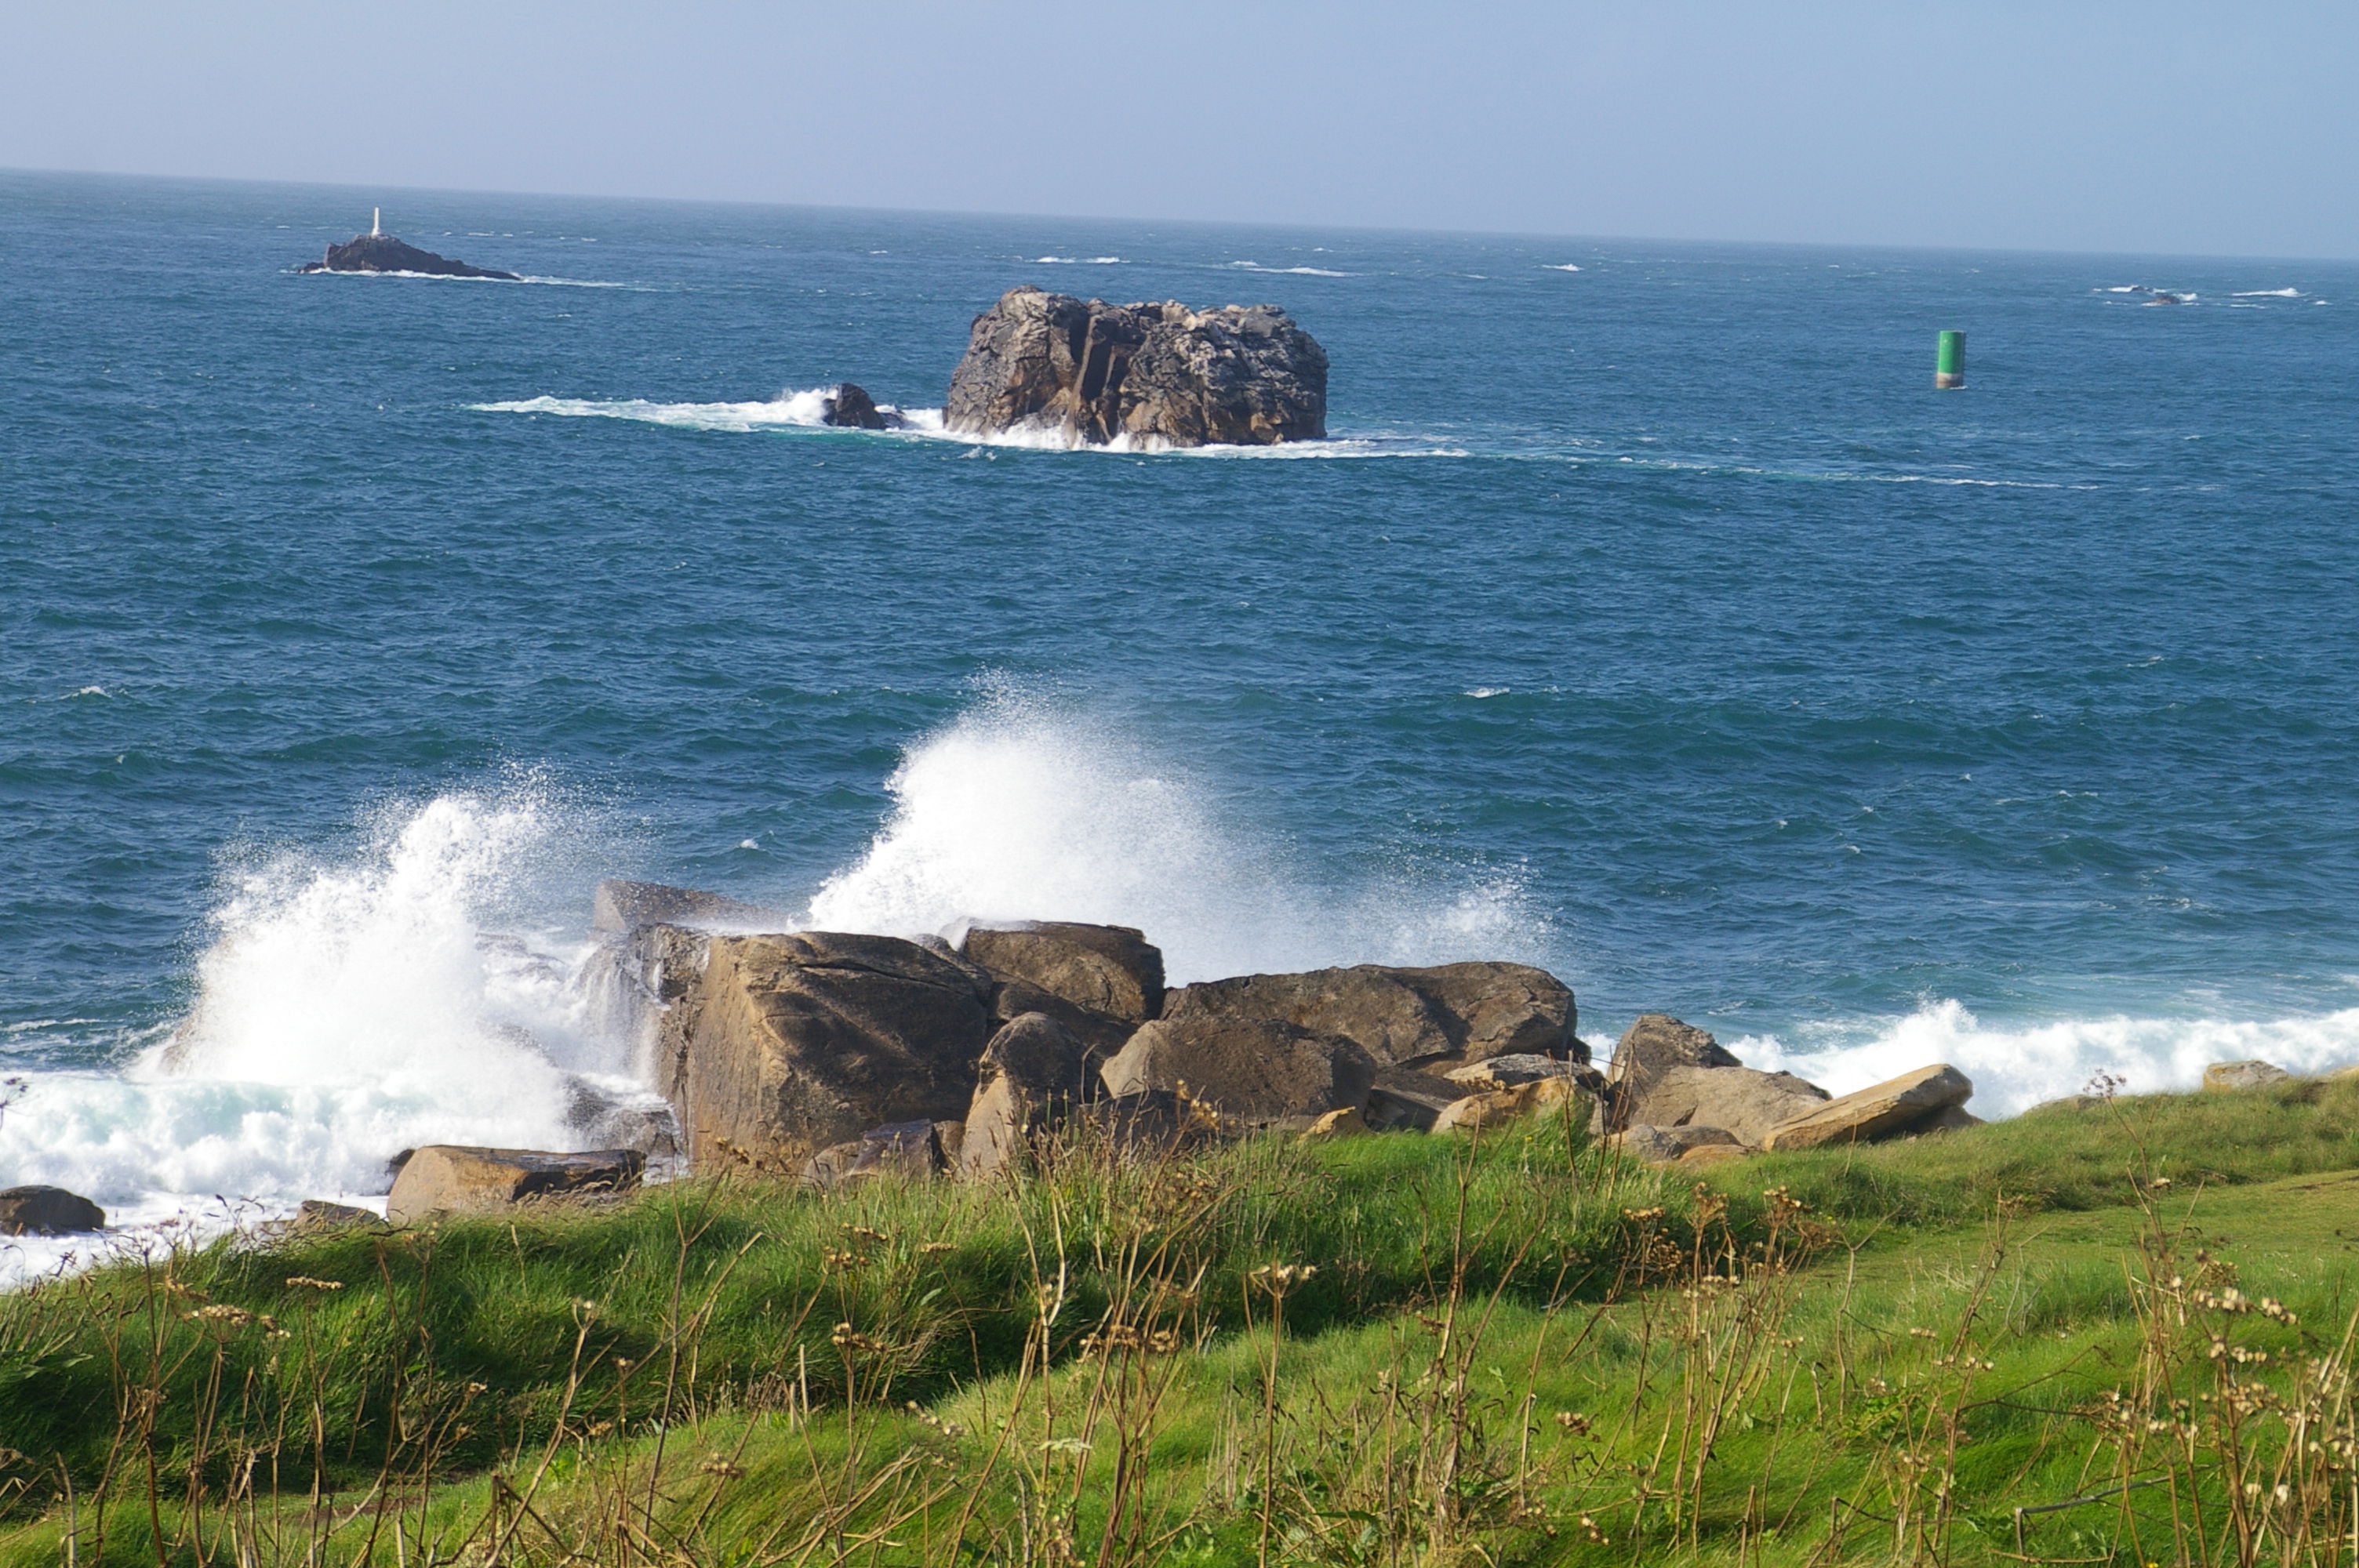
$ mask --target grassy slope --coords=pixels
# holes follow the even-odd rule
[[[616,1209],[450,1224],[430,1236],[291,1238],[266,1253],[219,1249],[31,1292],[0,1305],[0,1438],[32,1498],[70,1472],[84,1497],[114,1459],[106,1560],[156,1562],[151,1524],[184,1533],[190,1464],[212,1478],[212,1534],[241,1440],[276,1454],[278,1530],[338,1517],[302,1506],[315,1476],[356,1501],[381,1468],[409,1524],[452,1540],[503,1518],[508,1555],[628,1555],[623,1519],[694,1560],[948,1561],[954,1538],[997,1557],[1235,1561],[1273,1558],[1619,1561],[1662,1554],[1788,1559],[2013,1551],[2014,1509],[2082,1497],[2123,1463],[2088,1404],[2138,1372],[2141,1245],[2194,1278],[2198,1247],[2235,1260],[2248,1292],[2283,1297],[2301,1325],[2239,1318],[2238,1344],[2331,1353],[2349,1314],[2359,1196],[2359,1084],[2064,1108],[1919,1143],[1767,1157],[1711,1171],[1703,1184],[1620,1166],[1546,1127],[1484,1145],[1386,1137],[1311,1149],[1265,1141],[1160,1171],[1075,1167],[1017,1190],[876,1189],[832,1200],[761,1186],[681,1185]],[[2148,1557],[2162,1487],[2026,1520],[2032,1556]],[[1780,1272],[1745,1256],[1771,1236],[1762,1192],[1784,1186],[1829,1230],[1807,1262]],[[1175,1353],[1089,1357],[1081,1346],[1114,1303],[1123,1323],[1175,1335]],[[10,1561],[58,1561],[60,1518],[22,1506]],[[1250,1272],[1281,1261],[1319,1266],[1288,1293],[1273,1367],[1269,1292]],[[330,1561],[391,1545],[382,1506],[332,1538]],[[1028,1361],[1047,1288],[1053,1374]],[[2195,1476],[2182,1511],[2221,1509]],[[156,1451],[161,1502],[147,1509],[147,1450]],[[1723,1286],[1732,1247],[1748,1282]]]

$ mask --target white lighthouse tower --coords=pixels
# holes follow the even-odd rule
[[[373,217],[371,233],[372,237],[381,237],[381,207],[373,207]]]

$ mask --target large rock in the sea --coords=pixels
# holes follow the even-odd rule
[[[838,385],[822,400],[821,423],[832,427],[879,430],[901,427],[903,422],[898,416],[880,410],[869,394],[857,384],[846,382]]]
[[[484,1212],[508,1208],[525,1200],[628,1191],[638,1186],[646,1158],[636,1150],[611,1150],[572,1153],[429,1144],[413,1151],[402,1164],[387,1201],[387,1217],[395,1224],[415,1223],[437,1213]]]
[[[1538,968],[1509,963],[1464,963],[1419,968],[1366,965],[1289,974],[1253,975],[1190,985],[1166,996],[1165,1019],[1280,1020],[1316,1033],[1341,1035],[1354,1041],[1380,1065],[1409,1065],[1450,1058],[1482,1058],[1506,1054],[1540,1054],[1583,1061],[1586,1051],[1573,1036],[1574,1001],[1570,989]]]
[[[1282,311],[1269,305],[1195,311],[1175,301],[1112,305],[1025,287],[1011,290],[973,321],[969,348],[954,373],[944,408],[944,427],[954,434],[992,435],[1027,430],[1055,433],[1074,443],[1105,444],[1125,438],[1143,446],[1261,445],[1323,438],[1328,364],[1324,350]]]
[[[1135,928],[1062,922],[1037,922],[1007,926],[972,925],[960,950],[1001,980],[1021,980],[1084,1011],[1136,1025],[1159,1015],[1166,993],[1162,952]]]
[[[758,1166],[793,1173],[816,1153],[887,1124],[962,1119],[973,1094],[976,1064],[993,1032],[987,974],[953,955],[890,936],[807,932],[777,935],[713,935],[704,939],[702,969],[684,983],[659,1022],[658,1060],[668,1065],[670,1097],[687,1133],[693,1169],[713,1169],[724,1151]]]
[[[349,273],[408,273],[435,276],[521,281],[515,273],[475,266],[412,246],[389,234],[362,234],[344,243],[328,245],[322,261],[305,265],[298,270],[304,273],[335,272]]]
[[[1954,1066],[1938,1063],[1830,1101],[1773,1130],[1763,1141],[1764,1148],[1778,1151],[1807,1149],[1831,1143],[1861,1142],[1913,1130],[1969,1100],[1973,1090],[1970,1080]]]
[[[1019,1162],[1034,1136],[1061,1120],[1084,1097],[1091,1054],[1081,1038],[1047,1013],[1032,1012],[1016,1018],[995,1033],[984,1050],[976,1076],[977,1087],[966,1115],[964,1133],[956,1166],[962,1178],[977,1179],[994,1176]]]
[[[0,1235],[63,1235],[103,1230],[106,1215],[98,1205],[66,1189],[46,1184],[26,1184],[0,1190]]]
[[[1275,1018],[1169,1017],[1144,1024],[1101,1070],[1106,1090],[1116,1098],[1157,1091],[1182,1092],[1228,1119],[1253,1126],[1310,1119],[1366,1101],[1377,1067],[1367,1053],[1347,1037],[1311,1031]]]

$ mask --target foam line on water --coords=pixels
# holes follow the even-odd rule
[[[1000,694],[912,746],[888,784],[896,805],[862,858],[825,881],[810,907],[813,927],[911,935],[953,928],[962,919],[1063,919],[1137,926],[1161,946],[1174,984],[1226,975],[1364,962],[1427,963],[1477,957],[1531,957],[1544,946],[1547,932],[1515,879],[1456,868],[1371,876],[1312,871],[1270,840],[1217,812],[1205,787],[1114,722],[1023,694]]]
[[[1266,446],[1218,445],[1176,449],[1123,438],[1101,446],[1082,443],[1058,425],[1035,425],[985,437],[943,429],[941,409],[882,406],[906,422],[899,429],[865,431],[826,427],[822,419],[833,386],[786,391],[767,401],[669,403],[640,399],[591,399],[549,396],[469,405],[470,411],[564,417],[609,418],[692,430],[741,434],[825,430],[831,437],[945,441],[981,450],[993,448],[1051,451],[1080,451],[1110,455],[1294,460],[1469,456],[1463,449],[1435,445],[1427,438],[1391,436],[1343,438]]]
[[[1957,1000],[1944,998],[1897,1020],[1802,1026],[1791,1037],[1747,1036],[1724,1043],[1750,1066],[1794,1072],[1840,1095],[1931,1063],[1948,1061],[1975,1082],[1973,1109],[1986,1119],[2013,1115],[2043,1102],[2080,1093],[2101,1073],[2117,1081],[2125,1094],[2183,1091],[2199,1087],[2204,1067],[2213,1062],[2259,1058],[2302,1076],[2359,1063],[2359,1008],[2266,1020],[2107,1016],[1986,1026]]]

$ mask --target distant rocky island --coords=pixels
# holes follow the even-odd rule
[[[415,247],[381,231],[381,210],[374,218],[372,230],[341,244],[329,244],[321,261],[307,264],[297,270],[302,273],[408,273],[443,276],[522,281],[518,274],[480,267]]]
[[[1104,445],[1125,440],[1152,448],[1216,444],[1266,445],[1323,438],[1328,359],[1320,344],[1274,305],[1230,306],[1199,311],[1175,301],[1113,305],[1027,287],[1012,289],[974,320],[966,352],[953,373],[944,410],[945,430],[985,436],[1034,432],[1062,436],[1072,444]]]

